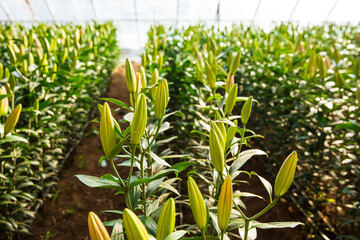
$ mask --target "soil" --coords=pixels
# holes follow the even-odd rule
[[[86,131],[85,137],[77,147],[75,151],[64,166],[59,176],[60,180],[57,187],[59,193],[57,197],[53,199],[46,199],[43,207],[38,213],[37,220],[33,223],[32,230],[34,234],[29,240],[47,239],[60,240],[66,239],[71,240],[89,240],[88,227],[87,219],[89,211],[93,211],[99,216],[102,221],[107,221],[122,217],[115,214],[104,213],[101,211],[113,209],[120,210],[125,209],[125,200],[123,195],[115,195],[115,191],[107,189],[90,188],[81,183],[74,175],[83,174],[99,176],[112,172],[110,165],[105,168],[98,166],[98,162],[103,154],[100,138],[96,133],[98,130],[98,123],[91,123]],[[305,222],[301,215],[290,204],[284,200],[280,200],[275,207],[258,219],[260,222],[291,221],[300,221]],[[107,92],[104,97],[116,98],[129,104],[129,94],[125,85],[124,68],[120,67],[113,75],[113,79]],[[265,239],[269,240],[282,239],[304,239],[301,235],[301,226],[294,229],[282,229],[258,230],[258,240]],[[250,171],[254,170],[272,183],[271,178],[267,172],[263,163],[265,157],[253,159],[244,165],[246,171]],[[255,198],[242,198],[248,208],[245,215],[252,216],[268,204],[268,198],[264,200]],[[263,196],[269,196],[260,182],[255,176],[250,179],[250,185],[244,184],[240,186],[242,191],[254,193]],[[120,169],[120,175],[127,176],[129,168],[123,167]],[[191,217],[191,213],[189,208],[183,207],[183,215]],[[114,116],[119,119],[127,112],[120,110]],[[249,180],[247,176],[241,175],[242,180]],[[139,64],[134,64],[135,71],[139,68]],[[112,109],[118,108],[110,103]],[[127,126],[121,126],[123,130]]]

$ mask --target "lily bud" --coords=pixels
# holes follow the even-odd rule
[[[248,98],[243,106],[241,113],[241,120],[244,125],[246,125],[249,119],[251,113],[252,103],[253,97],[251,96],[249,97]]]
[[[143,87],[140,73],[136,73],[136,93],[139,93]]]
[[[226,231],[230,218],[232,208],[233,196],[233,190],[231,181],[231,177],[228,175],[225,179],[225,180],[222,186],[218,202],[217,211],[217,218],[219,227],[222,232]]]
[[[215,132],[219,138],[220,141],[223,148],[225,148],[226,136],[226,130],[224,129],[223,131],[220,127],[224,125],[217,123],[216,123],[212,121],[210,124],[210,129],[215,131]],[[225,132],[223,132],[224,130]]]
[[[234,53],[230,52],[228,57],[227,60],[227,66],[229,69],[230,70],[231,69],[231,65],[233,61],[233,54]]]
[[[156,67],[154,71],[153,71],[151,80],[150,85],[152,86],[158,82],[159,76],[159,72],[157,68]],[[153,86],[150,90],[150,94],[152,99],[155,99],[156,92],[156,88],[154,87]]]
[[[136,90],[136,77],[135,72],[133,68],[129,59],[127,57],[125,64],[125,75],[126,85],[130,93],[134,93]]]
[[[221,174],[223,173],[225,161],[224,152],[224,146],[221,141],[220,139],[221,139],[215,131],[216,130],[212,129],[210,131],[209,139],[210,157],[213,165],[217,171]]]
[[[241,56],[241,52],[238,52],[235,58],[232,62],[230,70],[230,75],[235,75],[236,72],[239,67],[240,63]]]
[[[156,235],[156,239],[158,240],[162,240],[164,239],[170,234],[174,231],[175,225],[175,203],[173,198],[169,198],[165,205],[160,215],[157,227]]]
[[[143,88],[145,88],[147,85],[146,72],[144,67],[142,66],[141,65],[140,69],[141,83]]]
[[[88,217],[88,222],[90,237],[91,240],[109,240],[111,239],[105,227],[99,217],[93,212],[89,212]]]
[[[147,108],[145,96],[141,93],[138,98],[136,104],[135,110],[133,116],[131,124],[131,144],[133,145],[137,145],[140,141],[144,133],[146,125],[147,117]]]
[[[202,230],[206,227],[207,223],[207,212],[204,200],[203,199],[202,195],[196,183],[191,176],[190,178],[189,176],[187,183],[188,191],[188,195],[190,202],[190,206],[196,223],[198,227]]]
[[[6,116],[8,112],[9,104],[8,97],[6,97],[0,100],[0,117],[2,116]],[[7,93],[6,89],[3,85],[0,89],[0,95],[6,95]]]
[[[144,52],[141,57],[141,63],[142,67],[144,67],[145,68],[147,64],[147,57],[145,52]]]
[[[205,71],[208,83],[211,89],[214,90],[216,87],[216,77],[210,65],[206,60],[205,63]]]
[[[3,78],[4,72],[3,64],[0,62],[0,80]]]
[[[100,125],[100,137],[103,148],[106,155],[108,156],[113,148],[116,144],[116,136],[114,124],[113,119],[110,108],[109,107],[107,103],[105,103],[101,112]]]
[[[286,158],[281,167],[278,173],[275,181],[274,192],[275,196],[281,196],[285,194],[291,185],[294,178],[297,162],[297,153],[294,151]]]
[[[7,44],[7,48],[8,54],[10,58],[11,63],[14,64],[15,64],[17,59],[16,58],[15,52],[12,44]]]
[[[168,84],[166,80],[164,80],[158,85],[157,89],[157,93],[156,93],[154,109],[155,113],[155,117],[159,120],[164,116],[166,108],[168,104],[169,100],[169,93]]]
[[[163,53],[159,53],[157,60],[157,63],[156,63],[159,70],[160,72],[162,70],[163,60]]]
[[[234,85],[234,75],[232,75],[228,74],[225,84],[225,92],[228,93],[229,93],[231,89]]]
[[[233,139],[235,137],[236,131],[236,127],[234,126],[230,126],[227,132],[226,137],[226,143],[225,145],[226,149],[230,147]],[[235,119],[233,123],[236,125],[238,124],[238,121],[236,120]]]
[[[222,142],[225,148],[226,135],[226,131],[225,124],[224,122],[216,122],[216,124],[219,129],[221,134],[219,134],[219,138],[221,135],[222,139]],[[217,111],[215,115],[215,120],[221,120],[222,118],[219,112]]]
[[[21,112],[22,106],[20,103],[14,110],[10,113],[5,122],[4,131],[4,135],[6,135],[13,130],[17,123]]]
[[[229,116],[231,113],[235,105],[238,92],[238,86],[236,83],[231,89],[229,94],[226,100],[225,107],[224,111],[225,115]]]
[[[147,240],[149,239],[149,235],[145,227],[138,217],[129,209],[125,208],[123,212],[123,223],[125,230],[126,235],[128,240]]]

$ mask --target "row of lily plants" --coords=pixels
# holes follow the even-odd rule
[[[0,147],[0,238],[12,239],[14,236],[31,235],[30,226],[36,214],[36,210],[47,199],[51,197],[51,190],[56,184],[58,171],[81,134],[92,110],[96,108],[97,100],[106,88],[119,54],[116,39],[116,32],[111,22],[102,24],[93,23],[85,26],[40,24],[29,29],[17,24],[0,25]]]
[[[300,160],[297,168],[300,173],[295,180],[296,187],[289,196],[295,201],[300,211],[307,215],[309,221],[308,238],[314,238],[318,236],[343,238],[356,236],[359,232],[359,190],[360,185],[359,150],[360,81],[359,77],[360,61],[359,55],[360,35],[358,26],[342,25],[311,26],[302,28],[289,24],[281,24],[266,32],[254,26],[234,26],[230,29],[219,30],[202,26],[193,26],[182,29],[166,29],[162,26],[153,27],[148,34],[149,38],[143,58],[143,62],[159,52],[163,53],[163,75],[169,82],[171,99],[169,106],[182,111],[187,117],[186,121],[178,120],[172,130],[180,138],[173,147],[181,146],[188,153],[195,153],[190,147],[194,142],[193,134],[202,132],[209,107],[208,102],[218,102],[220,109],[225,103],[221,94],[228,93],[231,85],[238,84],[238,94],[244,96],[254,95],[260,104],[254,104],[253,120],[247,125],[255,131],[260,131],[265,138],[265,142],[254,138],[256,145],[264,148],[269,155],[267,169],[275,175],[279,160],[295,149],[299,154]],[[226,91],[213,92],[214,86],[208,86],[207,91],[203,91],[203,85],[208,82],[210,67],[217,80],[215,88],[224,87]],[[240,61],[239,68],[232,69],[233,61]],[[151,63],[150,70],[157,64]],[[202,145],[202,141],[196,141],[198,145]],[[240,108],[234,112],[240,114]],[[246,99],[238,97],[239,101]]]
[[[164,52],[158,48],[154,48],[152,52],[145,52],[142,57],[142,65],[137,74],[127,58],[125,65],[125,78],[131,104],[130,107],[118,99],[104,98],[105,102],[98,107],[100,118],[95,120],[100,122],[100,137],[105,155],[99,161],[105,161],[112,166],[112,172],[102,176],[77,175],[77,178],[87,186],[114,189],[117,195],[123,195],[126,202],[126,208],[106,211],[120,214],[119,218],[103,223],[95,212],[90,212],[88,221],[91,240],[104,239],[117,239],[140,240],[154,239],[161,240],[194,239],[257,239],[257,229],[282,228],[293,228],[303,223],[297,222],[259,222],[258,218],[269,211],[288,190],[294,178],[297,162],[297,152],[292,152],[286,157],[278,171],[274,186],[267,180],[256,173],[256,169],[250,172],[241,169],[245,162],[256,155],[267,155],[263,150],[249,148],[248,140],[260,136],[246,127],[251,120],[252,106],[257,102],[252,96],[238,97],[238,85],[233,82],[226,83],[216,74],[220,72],[232,79],[240,64],[240,52],[235,52],[229,68],[218,68],[211,59],[217,53],[212,50],[203,53],[205,59],[199,58],[198,65],[206,71],[201,74],[203,81],[196,80],[198,85],[194,90],[200,92],[193,96],[203,105],[197,108],[202,117],[196,120],[201,126],[188,141],[188,148],[196,149],[196,153],[188,154],[173,146],[178,144],[179,137],[174,130],[179,121],[190,121],[189,116],[169,106],[169,102],[177,97],[173,84],[165,79]],[[243,180],[238,179],[240,174],[258,177],[269,196],[258,196],[252,193],[242,191]],[[268,204],[260,211],[250,217],[244,213],[246,207],[242,198],[250,196],[266,199]],[[115,104],[129,111],[120,122],[126,121],[130,124],[126,129],[122,129],[114,118],[108,102]],[[129,167],[129,174],[125,176],[120,175],[119,168]],[[238,115],[232,113],[236,104],[242,108]],[[113,226],[112,231],[110,235],[105,226]],[[191,211],[194,220],[185,217]]]

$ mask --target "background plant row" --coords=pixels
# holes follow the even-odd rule
[[[166,29],[162,26],[153,27],[148,33],[149,41],[146,46],[146,52],[143,56],[143,65],[150,60],[149,69],[157,67],[155,59],[159,52],[163,52],[163,64],[161,74],[169,81],[170,101],[169,105],[170,111],[179,110],[186,115],[186,120],[173,119],[176,123],[173,130],[179,138],[173,148],[181,149],[195,157],[199,152],[185,148],[195,144],[202,145],[202,138],[192,139],[196,130],[200,131],[202,127],[202,113],[206,112],[203,93],[200,89],[206,79],[202,78],[203,74],[197,64],[199,57],[211,59],[219,66],[228,70],[231,64],[231,53],[240,51],[242,55],[240,66],[235,76],[235,82],[239,84],[239,96],[254,96],[260,103],[254,107],[254,117],[250,127],[265,136],[267,144],[263,146],[271,156],[267,164],[269,171],[275,172],[284,156],[291,149],[296,149],[299,154],[298,173],[292,197],[315,224],[315,228],[331,237],[355,234],[358,230],[360,173],[359,164],[359,104],[360,100],[359,61],[360,34],[357,26],[338,26],[334,25],[309,27],[301,29],[290,24],[282,24],[267,32],[256,27],[233,26],[232,30],[220,31],[202,26],[194,26],[184,29]],[[217,78],[223,78],[225,85],[226,77],[217,69]],[[239,105],[233,112],[240,114]],[[308,237],[314,236],[310,230]],[[211,57],[212,52],[218,53]]]
[[[13,133],[0,139],[0,164],[1,168],[0,179],[0,236],[10,236],[14,234],[29,234],[29,225],[35,216],[35,207],[51,196],[47,189],[55,187],[58,170],[69,151],[76,143],[91,115],[91,111],[96,105],[98,97],[103,93],[109,81],[119,53],[116,40],[116,32],[111,22],[101,24],[94,23],[84,26],[66,25],[60,26],[42,24],[29,29],[19,25],[0,25],[0,51],[2,70],[0,85],[6,87],[10,104],[10,113],[19,103],[23,106],[19,120]],[[0,123],[5,123],[3,118]]]

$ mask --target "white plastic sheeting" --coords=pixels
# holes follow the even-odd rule
[[[230,26],[234,23],[256,24],[265,28],[282,21],[293,21],[301,25],[314,24],[320,24],[327,22],[345,23],[350,22],[357,25],[360,21],[360,0],[0,0],[0,22],[21,22],[27,26],[39,22],[50,22],[63,23],[67,22],[82,23],[94,20],[100,21],[113,20],[118,29],[118,36],[121,48],[140,49],[146,43],[146,33],[152,23],[159,23],[168,26],[175,25],[179,27],[201,22],[210,25],[215,25],[221,27]]]

